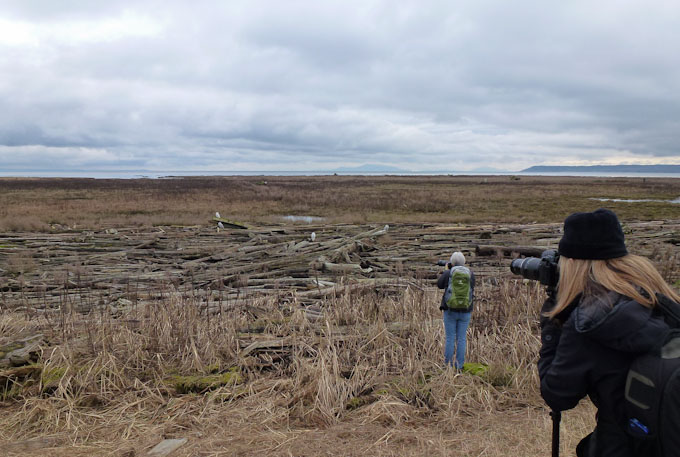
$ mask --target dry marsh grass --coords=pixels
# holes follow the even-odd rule
[[[378,455],[507,455],[509,448],[528,456],[548,453],[550,425],[538,392],[534,366],[539,345],[536,326],[542,291],[534,284],[512,280],[495,287],[483,282],[478,288],[477,308],[469,334],[468,361],[485,365],[480,373],[457,373],[442,366],[443,333],[440,314],[435,305],[440,293],[423,283],[399,283],[387,292],[368,286],[328,300],[322,319],[309,320],[300,308],[263,297],[252,305],[267,312],[267,319],[258,318],[258,341],[277,339],[284,341],[286,352],[245,356],[239,341],[254,318],[247,309],[226,307],[220,316],[205,316],[199,293],[171,293],[172,287],[144,308],[135,309],[123,321],[93,310],[90,314],[71,313],[66,305],[58,319],[37,319],[28,315],[0,314],[0,327],[5,335],[39,330],[46,334],[50,349],[43,354],[40,379],[28,379],[13,398],[6,398],[1,406],[0,439],[7,444],[21,441],[24,447],[15,447],[16,455],[142,455],[164,437],[188,437],[191,441],[173,455],[364,455],[368,452]],[[575,425],[565,434],[568,447],[589,424],[589,407],[566,415]],[[206,384],[194,393],[179,393],[176,382],[178,375],[200,382],[213,375],[226,375],[219,384]],[[31,454],[25,438],[54,440],[49,451],[43,448]]]
[[[281,222],[281,215],[304,215],[324,217],[328,223],[441,222],[482,223],[491,221],[516,222],[551,222],[562,220],[569,212],[594,209],[604,204],[592,198],[663,200],[659,202],[606,202],[623,217],[644,220],[677,217],[678,205],[663,202],[680,197],[680,180],[671,178],[613,178],[474,176],[382,176],[378,177],[320,176],[314,177],[204,177],[124,180],[60,178],[30,179],[8,178],[0,179],[0,231],[46,231],[65,228],[90,229],[119,226],[182,225],[202,224],[216,211],[229,218],[246,222],[268,223]]]

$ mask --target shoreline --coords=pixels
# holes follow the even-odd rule
[[[70,172],[62,171],[57,172],[43,171],[30,172],[26,171],[11,172],[0,172],[0,179],[32,179],[36,178],[83,179],[158,179],[181,178],[218,178],[241,177],[333,177],[337,176],[350,177],[492,177],[514,176],[523,177],[558,177],[581,178],[680,178],[680,173],[586,172],[470,172],[405,172],[401,173],[393,172],[371,172],[359,173],[355,172],[311,171],[236,171],[232,172],[218,171],[193,171],[185,172],[173,170],[167,171],[74,171]]]

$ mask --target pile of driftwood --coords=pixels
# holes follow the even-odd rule
[[[114,313],[140,300],[150,298],[171,286],[179,292],[200,290],[215,302],[233,303],[275,293],[285,297],[295,293],[301,304],[312,304],[341,289],[371,281],[386,287],[398,280],[423,280],[433,284],[441,269],[435,262],[448,259],[453,250],[462,250],[480,280],[510,276],[508,267],[511,259],[520,256],[539,256],[544,249],[556,248],[562,224],[486,225],[401,224],[389,226],[331,225],[316,224],[246,228],[206,226],[182,227],[157,227],[150,229],[122,228],[93,231],[50,233],[13,233],[0,235],[0,305],[5,309],[28,308],[36,310],[67,307],[86,313],[96,305],[105,305]],[[644,255],[677,259],[680,251],[680,221],[626,223],[627,241],[632,251]],[[678,272],[669,271],[667,275],[677,280]]]
[[[451,226],[428,224],[400,224],[391,226],[321,225],[263,227],[250,229],[203,227],[158,227],[151,229],[110,229],[98,231],[51,233],[13,233],[0,236],[0,305],[4,308],[30,307],[36,309],[58,307],[68,305],[84,311],[96,304],[107,304],[112,308],[128,306],[130,300],[153,296],[154,292],[171,285],[178,291],[202,290],[223,301],[245,300],[258,295],[296,293],[303,302],[311,303],[332,292],[341,278],[343,286],[364,281],[388,283],[392,280],[419,279],[434,280],[441,269],[435,262],[448,258],[453,250],[462,250],[479,278],[507,276],[510,259],[520,256],[539,256],[544,249],[555,247],[560,236],[560,224]],[[654,256],[665,250],[677,256],[680,242],[680,221],[627,223],[627,240],[637,253]]]
[[[122,228],[93,231],[50,233],[13,233],[0,235],[0,310],[25,310],[30,313],[74,312],[88,314],[94,311],[123,316],[129,310],[168,293],[190,294],[202,301],[206,313],[218,313],[226,306],[243,306],[256,312],[255,300],[266,297],[303,306],[310,322],[321,319],[326,298],[368,286],[386,291],[410,285],[432,288],[442,268],[436,262],[448,259],[455,249],[463,252],[479,281],[497,282],[512,276],[509,266],[512,259],[522,256],[539,256],[543,250],[557,247],[562,224],[496,225],[399,224],[390,226],[334,225],[299,225],[246,228],[224,223],[220,226]],[[680,220],[670,221],[627,223],[624,228],[631,252],[651,257],[671,283],[680,279]],[[34,376],[30,363],[36,360],[42,334],[19,339],[3,338],[0,347],[0,382]],[[273,363],[291,352],[286,338],[254,334],[239,341],[243,357],[258,356],[267,363]]]

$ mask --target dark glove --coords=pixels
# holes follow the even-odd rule
[[[556,325],[560,327],[567,321],[573,311],[577,307],[579,300],[577,299],[572,301],[570,304],[557,314],[552,317],[548,317],[546,314],[553,310],[556,305],[556,291],[552,288],[548,290],[548,297],[545,301],[541,309],[540,323],[542,328],[549,324]]]
[[[568,320],[571,314],[576,308],[578,305],[579,300],[573,300],[570,304],[552,318],[557,321],[562,325]]]
[[[556,290],[551,288],[547,290],[548,296],[541,309],[540,321],[541,329],[541,335],[542,347],[540,352],[543,357],[553,353],[561,336],[562,327],[578,304],[578,300],[575,300],[564,309],[551,318],[545,315],[556,307]]]
[[[544,302],[541,308],[540,313],[540,325],[542,329],[546,326],[551,323],[551,318],[547,316],[547,313],[551,311],[556,305],[556,291],[552,288],[547,288],[548,297]]]

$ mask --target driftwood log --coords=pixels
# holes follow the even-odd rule
[[[509,246],[487,245],[477,245],[475,248],[475,253],[479,256],[511,256],[539,257],[546,248],[532,247],[522,246]]]

